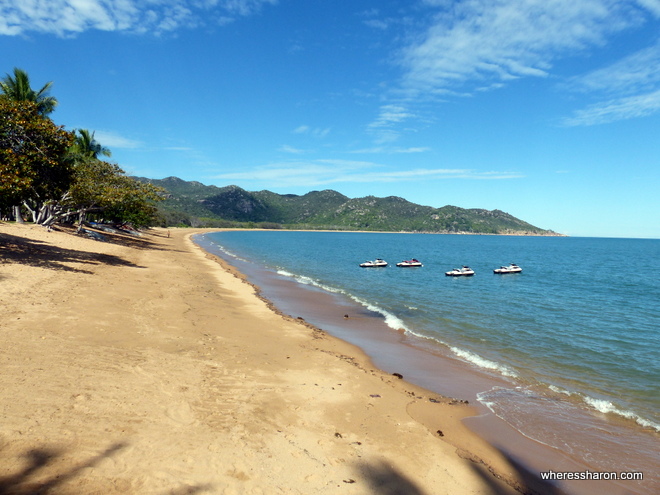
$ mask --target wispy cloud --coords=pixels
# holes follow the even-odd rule
[[[367,126],[367,131],[375,137],[376,143],[380,144],[389,143],[397,140],[400,136],[399,125],[416,116],[403,104],[387,104],[380,107],[379,114],[376,119]]]
[[[307,125],[301,125],[292,131],[295,134],[300,134],[309,135],[318,138],[323,138],[330,134],[331,128],[314,128]]]
[[[574,78],[569,83],[571,89],[587,92],[597,91],[612,94],[627,94],[643,92],[656,88],[660,85],[660,39],[655,44],[634,53],[608,66]]]
[[[605,43],[607,36],[642,22],[635,2],[623,2],[614,0],[468,0],[458,3],[435,0],[424,0],[429,5],[437,8],[437,13],[426,32],[402,52],[401,63],[406,72],[404,83],[406,89],[414,93],[436,93],[458,88],[475,90],[523,77],[546,77],[558,58]]]
[[[421,32],[408,36],[407,43],[399,52],[396,62],[403,71],[398,90],[389,95],[396,97],[396,103],[382,105],[377,116],[367,128],[379,145],[395,141],[404,133],[403,123],[413,128],[420,108],[427,102],[437,102],[439,98],[465,97],[480,92],[497,90],[515,80],[526,78],[546,78],[553,74],[553,66],[560,60],[580,54],[588,54],[607,45],[613,35],[642,26],[652,17],[660,18],[660,0],[465,0],[458,2],[447,0],[422,0],[421,4],[428,8],[427,25]],[[600,105],[595,105],[574,116],[567,125],[617,119],[656,111],[654,95],[660,65],[657,55],[658,50],[653,48],[602,72],[583,78],[579,83],[585,91],[605,91],[598,85],[609,85],[610,97]],[[614,94],[616,84],[627,88],[627,93]]]
[[[392,22],[392,19],[382,17],[381,13],[377,8],[373,8],[360,13],[360,16],[365,20],[361,21],[368,27],[383,31],[387,30]]]
[[[171,151],[188,152],[194,151],[194,149],[190,147],[180,146],[170,146],[163,148],[167,151]]]
[[[123,31],[160,34],[182,28],[194,27],[211,22],[224,24],[236,18],[257,13],[265,4],[276,4],[278,0],[152,0],[148,1],[134,0],[3,0],[0,4],[0,35],[17,35],[29,32],[51,33],[61,36],[70,36],[92,29],[106,31]]]
[[[490,171],[482,172],[470,169],[428,169],[420,168],[412,170],[394,170],[383,165],[372,162],[340,160],[316,160],[312,161],[295,161],[280,163],[275,163],[247,171],[223,174],[218,175],[213,178],[231,181],[241,181],[247,183],[267,183],[271,187],[314,187],[340,183],[373,183],[441,180],[450,179],[494,180],[515,179],[523,177],[520,173],[507,171]]]
[[[660,88],[658,90],[648,93],[632,96],[613,99],[597,103],[575,112],[573,116],[564,120],[564,125],[569,126],[586,126],[609,123],[627,119],[647,116],[656,113],[660,110]]]
[[[404,105],[390,104],[381,107],[378,118],[369,126],[375,128],[389,127],[402,122],[414,116]]]
[[[278,148],[278,151],[286,153],[297,154],[301,154],[305,153],[305,151],[288,145],[283,145]]]
[[[378,153],[393,154],[407,154],[422,153],[430,151],[432,149],[430,147],[426,147],[390,148],[383,146],[377,146],[379,147],[365,148],[352,151],[352,153],[359,154],[374,154]]]
[[[600,124],[649,115],[660,111],[660,40],[653,45],[630,55],[606,67],[572,79],[567,86],[569,90],[585,93],[597,98],[599,101],[575,112],[572,117],[565,119],[564,125],[571,126]]]
[[[638,3],[645,8],[651,12],[657,17],[660,17],[660,1],[658,0],[637,0]]]
[[[94,133],[95,140],[99,142],[101,145],[110,149],[118,148],[123,149],[134,149],[143,147],[143,143],[139,141],[122,136],[114,132],[99,130]]]

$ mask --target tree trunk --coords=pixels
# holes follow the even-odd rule
[[[21,211],[21,207],[18,205],[17,205],[13,207],[14,211],[14,214],[16,222],[22,224],[24,223],[24,219],[23,219]]]
[[[28,211],[32,217],[32,219],[33,223],[38,224],[36,213],[36,211],[25,201],[24,200],[23,205]]]
[[[78,234],[82,233],[86,216],[86,210],[85,212],[84,210],[79,212],[79,223],[77,231]]]

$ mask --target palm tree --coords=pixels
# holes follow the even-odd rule
[[[76,129],[75,141],[72,147],[73,154],[74,153],[84,157],[89,158],[97,159],[99,155],[110,157],[111,155],[111,151],[96,141],[94,137],[95,132],[91,132],[86,129]]]
[[[14,101],[29,101],[35,103],[39,114],[43,116],[51,114],[58,102],[55,97],[48,95],[52,82],[47,82],[38,92],[31,88],[28,74],[24,71],[18,68],[14,68],[14,76],[7,74],[5,78],[0,82],[0,89],[5,96]]]

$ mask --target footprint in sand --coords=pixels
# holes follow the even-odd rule
[[[185,425],[190,425],[196,421],[194,414],[188,402],[181,402],[171,406],[167,409],[165,414],[168,418],[177,423]]]

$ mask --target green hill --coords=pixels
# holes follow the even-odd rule
[[[174,176],[160,180],[136,178],[141,181],[163,187],[167,192],[166,198],[160,205],[163,225],[186,225],[198,227],[251,227],[381,231],[547,235],[557,235],[551,231],[541,229],[499,210],[467,209],[451,206],[436,208],[415,204],[402,198],[393,196],[382,198],[371,196],[351,199],[333,190],[313,191],[301,196],[292,194],[282,195],[267,191],[250,192],[236,186],[217,187],[182,180]]]

